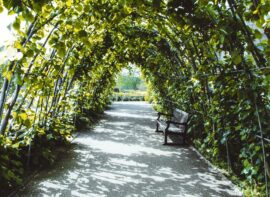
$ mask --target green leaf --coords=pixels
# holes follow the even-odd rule
[[[67,7],[71,7],[73,2],[71,1],[73,0],[67,0],[66,3]]]
[[[66,53],[66,49],[63,47],[59,48],[58,48],[57,52],[58,50],[58,54],[60,57],[64,57]]]
[[[3,72],[3,77],[5,77],[9,82],[11,79],[13,74],[12,71],[7,71]]]
[[[25,12],[22,13],[23,18],[27,21],[32,22],[34,19],[34,17],[31,12],[27,9],[23,11]]]
[[[255,38],[257,39],[261,39],[263,35],[262,34],[261,32],[256,29],[255,32]]]
[[[21,118],[21,119],[25,121],[25,119],[26,121],[28,117],[26,113],[21,113],[17,115]]]
[[[237,65],[241,63],[242,62],[242,58],[241,55],[236,52],[236,53],[233,54],[232,59],[233,63]]]
[[[17,73],[16,74],[16,78],[15,76],[16,84],[21,85],[23,84],[23,81],[21,77],[21,74]]]
[[[34,55],[34,51],[30,49],[25,53],[26,57],[33,57]]]
[[[79,37],[87,37],[88,35],[88,33],[84,30],[80,30],[78,33]]]
[[[2,13],[4,9],[3,2],[4,1],[0,0],[0,13]]]
[[[47,137],[48,140],[50,140],[54,138],[52,134],[48,134]]]
[[[17,17],[13,24],[12,23],[12,27],[16,30],[20,30],[20,24],[21,22],[19,18]]]
[[[244,163],[243,163],[245,167],[246,168],[247,168],[251,165],[250,164],[248,160],[244,160]]]
[[[57,50],[58,54],[60,57],[64,57],[66,53],[66,47],[64,42],[60,42],[56,44],[55,47]]]

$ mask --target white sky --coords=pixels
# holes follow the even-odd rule
[[[14,21],[15,15],[8,15],[8,14],[7,10],[5,10],[1,13],[0,14],[0,46],[6,45],[5,44],[8,40],[12,40],[14,37],[7,27],[9,25]]]
[[[8,14],[7,10],[5,10],[1,13],[0,14],[0,48],[4,47],[4,48],[0,53],[0,65],[4,63],[6,63],[7,60],[11,60],[18,59],[22,57],[22,53],[17,51],[13,46],[13,44],[16,38],[12,32],[8,28],[9,25],[12,24],[15,19],[15,16],[17,15],[8,15]]]
[[[140,75],[141,74],[139,69],[135,64],[129,63],[128,68],[123,68],[121,72],[121,75],[129,75],[130,71],[131,71],[133,75],[139,77]]]

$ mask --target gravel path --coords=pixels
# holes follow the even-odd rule
[[[74,141],[73,149],[67,152],[65,159],[61,160],[51,169],[40,173],[23,189],[16,196],[75,196],[79,197],[104,196],[116,197],[129,196],[141,196],[154,197],[175,196],[179,197],[242,196],[239,191],[234,185],[218,172],[210,166],[196,153],[192,147],[167,146],[163,146],[163,135],[160,133],[155,133],[155,122],[156,114],[151,105],[144,102],[116,102],[111,107],[111,109],[106,111],[104,117],[96,127],[91,131],[81,133]]]

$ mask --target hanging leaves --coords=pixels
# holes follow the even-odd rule
[[[21,22],[18,16],[12,25],[13,28],[18,31],[20,30],[20,26]]]

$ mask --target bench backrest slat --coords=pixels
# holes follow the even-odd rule
[[[174,108],[173,115],[173,119],[174,119],[173,121],[184,123],[187,123],[189,115],[188,113],[176,108],[175,110]]]

